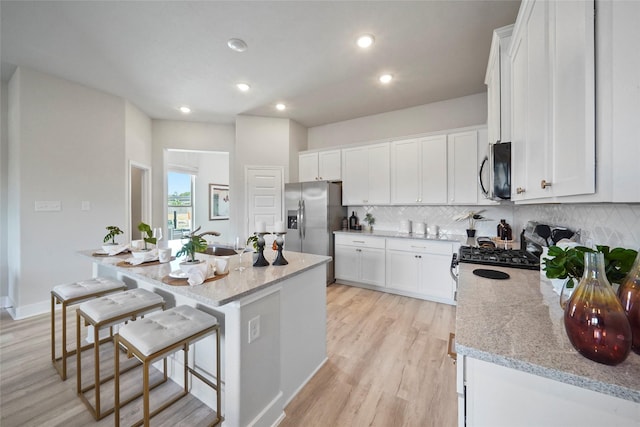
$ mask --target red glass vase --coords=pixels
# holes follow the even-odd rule
[[[631,328],[626,315],[604,272],[604,255],[599,252],[586,252],[585,257],[585,264],[583,276],[567,304],[564,315],[565,330],[571,343],[580,354],[596,362],[611,365],[616,365],[624,361],[630,352],[631,344]]]
[[[618,290],[618,297],[630,324],[632,336],[632,344],[631,348],[635,353],[640,354],[640,250],[639,250],[632,268]]]

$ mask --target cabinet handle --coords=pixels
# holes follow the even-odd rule
[[[453,343],[455,339],[455,333],[450,333],[449,336],[447,353],[450,358],[453,359],[453,363],[456,364],[457,358],[457,354],[454,350],[453,347]]]
[[[318,180],[321,181],[323,180],[322,177],[318,177]]]
[[[351,241],[354,243],[359,243],[363,244],[366,242],[364,241]]]
[[[418,246],[412,246],[414,245],[410,246],[411,248],[422,249],[426,249],[426,247]]]
[[[367,203],[369,201],[367,200],[363,200],[363,203]]]
[[[552,183],[547,181],[543,179],[541,182],[541,187],[542,189],[546,189],[547,187],[551,187],[552,185]]]
[[[517,194],[521,194],[525,192],[526,191],[525,189],[521,187],[517,187],[516,192]]]
[[[356,252],[361,252],[361,249],[356,249]]]

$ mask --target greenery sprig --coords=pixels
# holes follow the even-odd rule
[[[111,239],[111,243],[115,245],[115,237],[118,235],[123,234],[123,231],[117,226],[107,226],[106,229],[107,229],[109,233],[104,237],[103,242],[106,243]]]
[[[203,237],[192,234],[189,237],[187,242],[183,244],[182,248],[177,252],[176,256],[179,257],[185,255],[188,257],[190,262],[195,262],[195,253],[197,252],[201,253],[206,251],[208,244],[206,240]]]
[[[605,262],[605,273],[610,283],[620,283],[626,276],[632,267],[638,252],[632,249],[618,248],[611,249],[607,246],[601,246],[597,245],[595,250],[582,246],[564,249],[557,246],[550,246],[548,252],[548,258],[544,259],[543,264],[543,269],[547,277],[551,279],[568,279],[567,288],[572,288],[580,279],[584,272],[584,254],[588,252],[592,253],[597,252],[603,253]]]
[[[147,223],[141,222],[137,227],[140,232],[144,233],[147,237],[143,238],[145,244],[144,246],[144,250],[148,250],[147,243],[152,244],[156,244],[157,240],[154,236],[153,238],[153,232],[151,228]]]

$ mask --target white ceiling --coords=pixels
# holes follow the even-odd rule
[[[150,2],[77,1],[8,1],[0,2],[2,79],[8,80],[16,66],[26,66],[126,98],[153,118],[232,123],[237,114],[290,118],[308,127],[464,96],[485,91],[484,78],[493,29],[515,22],[520,1],[451,0],[447,1],[159,1]],[[367,52],[356,48],[355,38],[362,33],[373,33],[377,40]],[[227,49],[226,41],[233,37],[244,39],[250,48],[243,54]],[[380,86],[376,77],[383,72],[394,74],[395,80],[389,86]],[[241,94],[234,86],[239,81],[249,82],[252,90]],[[188,117],[177,111],[180,105],[189,105],[193,111]],[[288,104],[286,112],[277,112],[273,107],[278,101]]]

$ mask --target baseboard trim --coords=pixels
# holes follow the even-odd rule
[[[7,311],[14,320],[20,320],[39,315],[47,313],[50,311],[50,301],[44,301],[32,304],[16,307],[15,308],[10,300],[6,307],[5,307]]]

